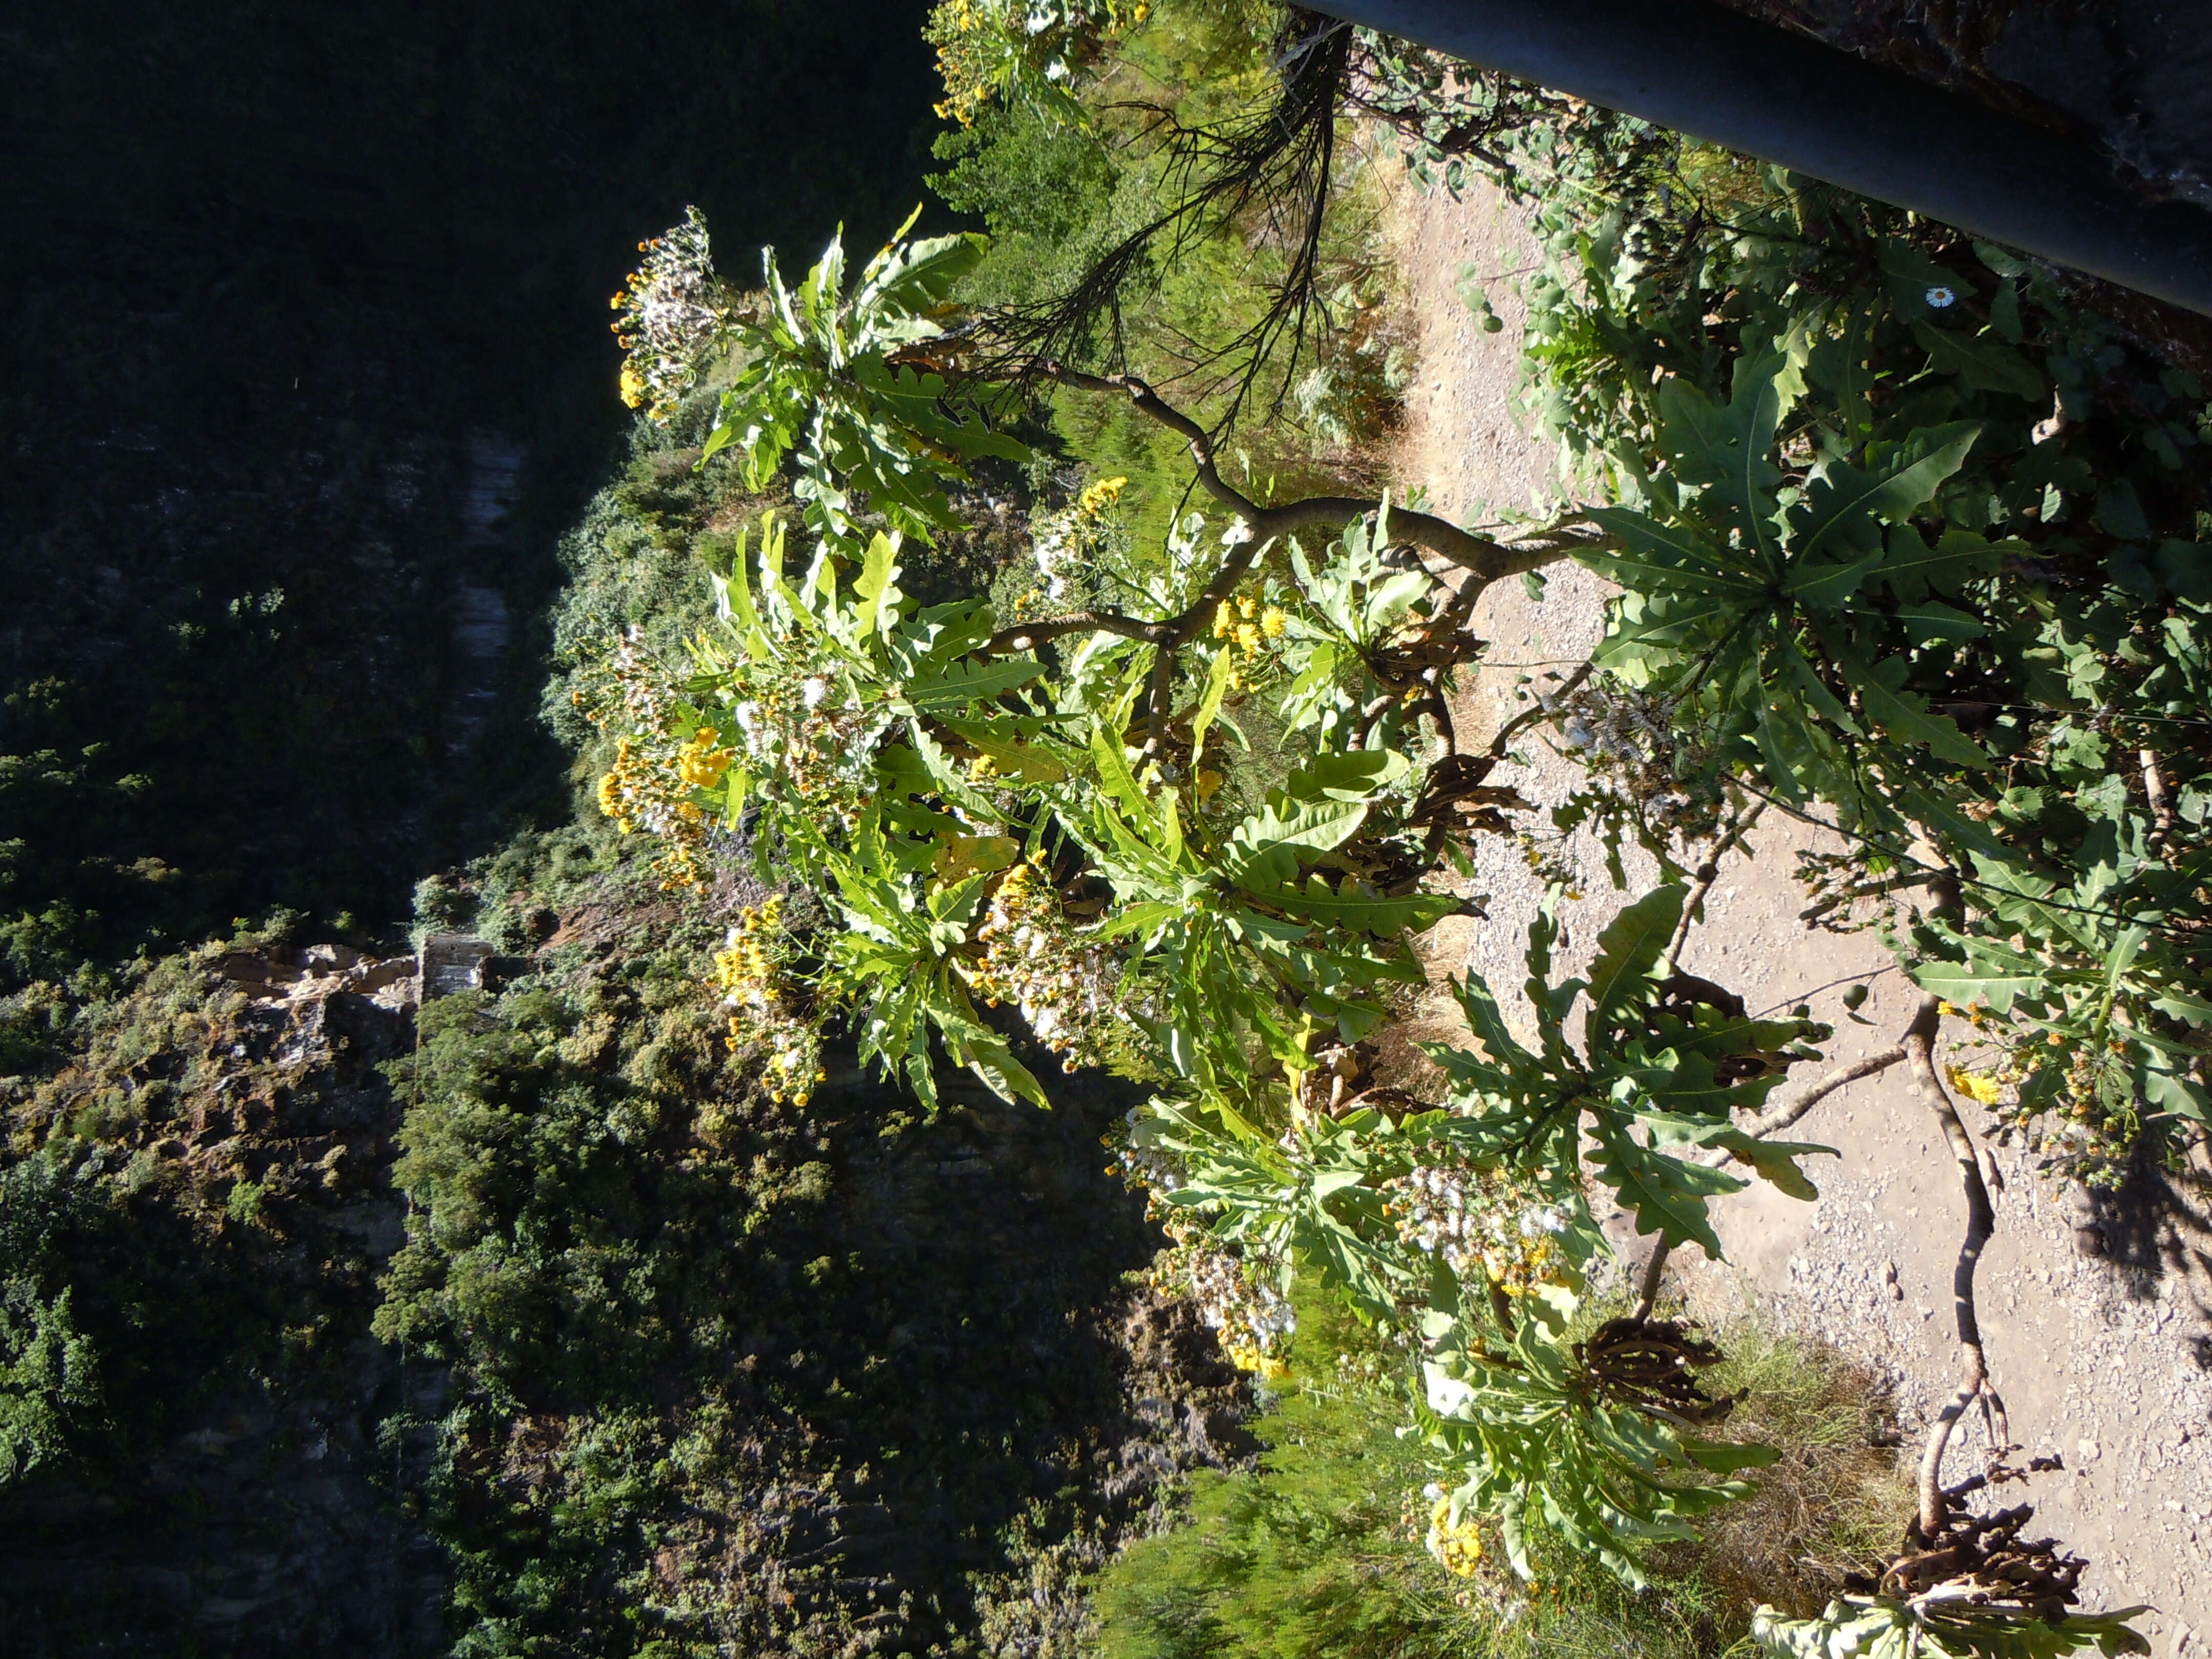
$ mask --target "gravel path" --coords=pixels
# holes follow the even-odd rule
[[[2017,1462],[2057,1455],[2063,1468],[2003,1489],[2004,1503],[2034,1502],[2039,1525],[2092,1560],[2082,1599],[2087,1607],[2149,1603],[2153,1655],[2212,1658],[2212,1177],[2181,1188],[2149,1175],[2120,1200],[2096,1207],[2037,1175],[2023,1148],[1991,1142],[1986,1115],[1961,1104],[2006,1181],[1977,1295],[1993,1377],[2008,1406]],[[1718,1206],[1724,1262],[1680,1261],[1669,1283],[1708,1318],[1753,1304],[1781,1324],[1823,1335],[1890,1377],[1908,1427],[1951,1394],[1956,1370],[1948,1284],[1964,1224],[1964,1200],[1938,1128],[1897,1068],[1832,1095],[1792,1133],[1839,1148],[1840,1158],[1813,1160],[1820,1201],[1802,1205],[1759,1185]],[[1526,435],[1512,413],[1521,314],[1499,281],[1486,283],[1505,329],[1486,334],[1458,295],[1464,270],[1488,280],[1528,267],[1534,251],[1511,209],[1487,192],[1423,198],[1407,190],[1390,214],[1419,337],[1420,366],[1395,464],[1403,486],[1424,485],[1438,511],[1472,520],[1488,509],[1537,508],[1560,491],[1548,448]],[[1873,938],[1812,933],[1796,918],[1806,900],[1790,877],[1796,851],[1820,842],[1821,831],[1771,815],[1723,873],[1682,965],[1726,984],[1758,1011],[1807,1000],[1838,1030],[1829,1056],[1844,1063],[1896,1041],[1915,1000]],[[1545,665],[1577,659],[1599,636],[1606,584],[1580,569],[1558,570],[1540,605],[1511,582],[1485,596],[1474,622],[1496,665]],[[1521,946],[1540,891],[1517,849],[1498,839],[1483,848],[1471,890],[1487,895],[1488,921],[1455,920],[1438,930],[1431,956],[1437,974],[1474,969],[1504,995],[1522,981]],[[1597,848],[1585,837],[1570,844],[1585,898],[1565,907],[1567,967],[1586,958],[1607,919],[1636,894],[1613,891]],[[1492,732],[1516,706],[1515,680],[1542,667],[1487,667],[1458,698],[1462,741]],[[1537,745],[1528,767],[1497,775],[1541,804],[1564,797],[1572,769]],[[1954,1480],[1983,1468],[1986,1431],[1972,1419],[1954,1442],[1945,1475]],[[1419,1036],[1461,1035],[1449,1000],[1431,996]],[[1870,985],[1863,1025],[1849,1021],[1839,995],[1853,979]],[[1631,887],[1650,880],[1651,866],[1630,862]]]

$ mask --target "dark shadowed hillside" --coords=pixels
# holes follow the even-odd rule
[[[917,5],[901,0],[673,3],[165,7],[124,0],[24,14],[0,33],[0,280],[9,295],[0,396],[0,981],[11,987],[202,933],[277,902],[372,930],[399,917],[421,870],[482,845],[503,817],[539,799],[556,763],[523,723],[453,720],[503,689],[534,702],[534,672],[501,660],[494,592],[520,619],[552,586],[551,535],[593,487],[621,420],[605,304],[645,235],[695,200],[712,216],[734,270],[750,242],[820,240],[846,216],[861,237],[881,234],[919,198],[932,82]],[[507,643],[529,656],[535,632],[510,628]]]

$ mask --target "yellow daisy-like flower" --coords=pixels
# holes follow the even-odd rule
[[[1997,1104],[2002,1096],[2002,1084],[1993,1074],[1972,1071],[1954,1064],[1947,1068],[1948,1079],[1954,1090],[1985,1106]]]
[[[1433,1509],[1425,1547],[1447,1571],[1460,1577],[1472,1577],[1476,1571],[1482,1553],[1479,1533],[1471,1519],[1463,1516],[1456,1526],[1450,1524],[1451,1501],[1449,1498],[1437,1500]]]
[[[677,769],[680,779],[691,788],[709,789],[720,784],[735,759],[734,750],[717,747],[720,733],[714,727],[701,727],[691,740],[678,751]]]
[[[1262,612],[1260,621],[1261,630],[1265,638],[1273,639],[1281,636],[1286,627],[1286,615],[1278,607],[1270,605]]]
[[[608,772],[599,780],[596,791],[597,802],[604,816],[617,820],[618,826],[625,834],[629,830],[620,793],[620,782],[615,772]]]
[[[1128,482],[1127,477],[1116,477],[1095,482],[1082,492],[1078,503],[1079,511],[1085,517],[1096,517],[1115,502]]]
[[[1288,1375],[1288,1367],[1283,1361],[1267,1354],[1254,1346],[1231,1342],[1224,1347],[1225,1355],[1239,1370],[1268,1381],[1279,1381]]]

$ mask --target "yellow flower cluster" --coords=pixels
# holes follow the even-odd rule
[[[1425,1254],[1440,1255],[1458,1278],[1470,1280],[1478,1273],[1510,1295],[1523,1294],[1532,1284],[1557,1281],[1565,1267],[1557,1240],[1567,1224],[1557,1208],[1492,1168],[1468,1164],[1418,1167],[1384,1183],[1385,1211],[1403,1242]]]
[[[1071,574],[1079,574],[1101,555],[1111,532],[1109,514],[1128,481],[1124,477],[1097,480],[1083,489],[1074,503],[1034,520],[1031,533],[1031,556],[1045,581],[1044,599],[1057,602],[1066,595]],[[1034,588],[1016,606],[1018,612],[1035,598]]]
[[[1291,1305],[1270,1280],[1267,1263],[1233,1255],[1185,1211],[1169,1210],[1160,1218],[1174,1244],[1159,1255],[1144,1276],[1146,1285],[1165,1294],[1190,1300],[1204,1323],[1215,1331],[1224,1355],[1242,1370],[1272,1380],[1287,1374],[1281,1352],[1296,1329],[1296,1317]]]
[[[923,33],[936,49],[937,66],[947,95],[933,106],[936,116],[971,126],[977,112],[993,99],[1013,49],[992,0],[979,7],[973,0],[945,0],[933,12]]]
[[[1096,481],[1085,489],[1078,498],[1077,511],[1087,519],[1097,519],[1114,505],[1129,481],[1125,476]]]
[[[696,743],[675,749],[672,756],[633,735],[619,738],[612,768],[599,780],[595,793],[599,808],[625,836],[642,830],[662,839],[667,848],[652,866],[663,890],[703,886],[706,878],[700,861],[709,824],[708,815],[688,796],[698,786],[686,769],[687,759],[696,771],[701,753]],[[703,733],[712,745],[710,729]]]
[[[1984,1106],[1993,1106],[1999,1103],[2002,1097],[2003,1083],[1995,1073],[1974,1071],[1954,1063],[1947,1067],[1947,1074],[1952,1088],[1957,1092]]]
[[[657,424],[665,424],[696,380],[701,362],[727,325],[727,310],[720,304],[706,223],[696,208],[688,208],[684,222],[637,246],[646,257],[609,301],[617,316],[611,325],[627,356],[620,375],[620,390],[626,406],[643,410]]]
[[[1120,1049],[1121,964],[1107,949],[1077,936],[1061,910],[1059,896],[1039,872],[1042,854],[1015,867],[1001,881],[978,933],[985,954],[971,972],[972,983],[990,1006],[1017,1005],[1035,1036],[1059,1058],[1064,1071],[1111,1062]]]
[[[770,946],[781,938],[782,898],[775,894],[757,907],[745,907],[726,936],[725,948],[714,955],[711,985],[724,994],[728,1006],[766,1010],[780,1000],[775,987],[777,962],[770,956]]]
[[[1285,1363],[1255,1347],[1229,1342],[1224,1344],[1224,1353],[1237,1369],[1270,1382],[1279,1381],[1289,1376],[1289,1368]]]
[[[1428,1552],[1449,1573],[1460,1577],[1472,1577],[1477,1571],[1482,1553],[1479,1532],[1471,1516],[1463,1515],[1455,1525],[1451,1519],[1451,1499],[1448,1497],[1437,1498],[1431,1510],[1425,1544]]]
[[[736,757],[733,749],[718,747],[720,733],[714,727],[702,726],[691,740],[677,751],[676,765],[678,775],[684,783],[695,789],[710,790],[721,784]]]
[[[808,1105],[813,1085],[823,1077],[819,1031],[793,1011],[789,984],[784,968],[790,946],[783,927],[781,896],[772,896],[759,906],[744,908],[726,936],[725,948],[715,954],[709,986],[720,993],[727,1010],[727,1042],[732,1053],[762,1048],[771,1100],[780,1103],[788,1097],[799,1107]]]
[[[631,738],[619,738],[613,768],[599,779],[596,791],[597,801],[602,814],[614,820],[620,834],[633,834],[646,807],[646,791],[651,781],[650,770],[639,765],[636,748]]]
[[[1244,593],[1218,606],[1212,631],[1215,638],[1231,642],[1241,654],[1241,659],[1231,669],[1228,684],[1231,689],[1240,689],[1245,683],[1245,676],[1269,643],[1281,636],[1288,625],[1285,613],[1273,605],[1262,606],[1252,594]]]
[[[1946,1000],[1939,1000],[1938,1010],[1945,1017],[1965,1018],[1978,1032],[1986,1032],[1996,1028],[1999,1023],[1990,1012],[1985,999],[1978,999],[1974,1003],[1962,1009]]]

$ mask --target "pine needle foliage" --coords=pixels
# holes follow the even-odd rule
[[[1492,1548],[1464,1578],[1447,1572],[1423,1547],[1431,1505],[1419,1490],[1427,1475],[1418,1443],[1398,1433],[1406,1409],[1397,1356],[1327,1297],[1302,1295],[1285,1379],[1253,1429],[1268,1449],[1253,1469],[1194,1475],[1180,1526],[1132,1547],[1098,1577],[1095,1597],[1100,1659],[1686,1659],[1739,1650],[1761,1600],[1814,1612],[1850,1569],[1879,1557],[1911,1510],[1910,1489],[1895,1468],[1885,1399],[1872,1378],[1830,1350],[1751,1323],[1730,1328],[1717,1385],[1749,1393],[1743,1426],[1789,1449],[1749,1500],[1723,1510],[1699,1543],[1670,1548],[1663,1581],[1639,1595],[1589,1559],[1549,1551],[1534,1586],[1514,1586]]]

